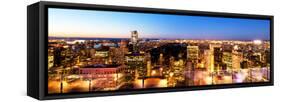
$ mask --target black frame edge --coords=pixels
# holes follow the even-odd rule
[[[39,21],[39,2],[37,2],[27,7],[27,95],[37,99],[39,99],[39,78],[39,70],[38,65],[39,65],[38,61],[39,59],[38,55],[39,51],[38,38],[39,29],[38,31]]]

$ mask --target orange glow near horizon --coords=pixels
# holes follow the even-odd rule
[[[107,34],[99,33],[101,34],[96,34],[90,33],[92,34],[88,33],[71,33],[59,32],[57,33],[49,33],[49,37],[79,37],[92,38],[90,37],[99,38],[128,38],[130,37],[129,33],[127,34]]]

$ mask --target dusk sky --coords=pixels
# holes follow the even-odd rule
[[[130,31],[137,30],[140,38],[153,38],[182,39],[215,39],[238,40],[254,40],[258,39],[263,40],[270,40],[270,21],[268,20],[245,19],[233,18],[204,17],[200,16],[191,16],[171,15],[157,14],[139,13],[117,12],[103,11],[85,10],[65,9],[49,8],[49,31],[49,36],[54,37],[82,37],[105,38],[130,38]]]

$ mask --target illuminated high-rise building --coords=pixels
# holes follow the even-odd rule
[[[110,55],[109,51],[109,47],[103,47],[99,49],[96,49],[94,55],[94,59],[93,57],[91,63],[94,64],[110,64],[111,61],[112,63],[112,57],[108,56]],[[82,55],[81,57],[83,57]]]
[[[151,62],[151,57],[150,53],[146,53],[148,54],[145,54],[145,58],[146,64],[147,75],[145,76],[149,76],[147,77],[151,76],[152,67]]]
[[[131,31],[131,35],[130,44],[132,45],[133,49],[129,52],[126,54],[125,55],[125,62],[128,67],[130,70],[134,70],[135,76],[135,78],[141,77],[145,77],[146,75],[145,57],[145,53],[139,50],[138,47],[138,33],[135,29],[135,31]]]
[[[104,58],[109,56],[109,51],[105,50],[99,50],[95,51],[95,57],[100,57]]]
[[[214,49],[213,52],[214,56],[214,60],[215,64],[218,64],[222,62],[222,49],[217,47],[212,48]]]
[[[141,52],[135,53],[129,52],[129,53],[125,55],[125,64],[129,67],[127,68],[136,74],[136,76],[142,77],[146,76],[145,59],[145,54],[143,53],[139,53]]]
[[[176,61],[175,60],[172,66],[173,69],[172,70],[174,73],[175,80],[177,80],[177,82],[181,82],[185,80],[184,74],[185,68],[185,64],[183,60],[181,59],[180,59]]]
[[[224,70],[228,70],[232,69],[232,52],[225,51],[224,53],[223,51],[222,57],[222,61],[225,65],[226,63],[226,69],[222,69]]]
[[[222,50],[221,46],[217,45],[215,45],[211,47],[211,51],[212,49],[214,64],[213,62],[214,66],[213,64],[214,68],[214,72],[215,71],[219,70],[222,64]]]
[[[49,48],[48,51],[48,69],[49,69],[54,66],[54,60],[53,49]]]
[[[194,76],[195,64],[190,61],[187,61],[186,64],[185,72],[183,73],[185,73],[184,78],[185,76],[185,85],[190,86],[192,86],[194,83]]]
[[[204,50],[204,55],[203,53],[204,57],[205,66],[207,69],[207,71],[214,71],[213,67],[214,69],[214,60],[213,56],[211,52],[211,50]]]
[[[133,52],[138,52],[138,32],[136,31],[132,31],[131,34],[131,42],[130,43],[132,44],[133,50],[132,48]]]
[[[187,46],[187,59],[193,62],[197,62],[198,58],[199,49],[198,46]]]
[[[163,54],[161,53],[160,52],[159,60],[159,64],[162,65],[164,60],[163,58]]]
[[[109,50],[109,61],[110,59],[109,64],[123,64],[124,60],[123,56],[124,58],[124,54],[122,52],[121,50],[120,52],[121,48],[117,48],[111,47]]]
[[[138,42],[138,33],[135,29],[135,31],[132,31],[131,34],[131,43],[133,44],[137,44]]]
[[[239,70],[241,68],[240,63],[241,61],[242,63],[243,57],[243,53],[241,52],[235,51],[231,52],[233,53],[232,56],[232,68],[235,70]]]
[[[127,54],[128,50],[127,46],[127,42],[125,40],[121,40],[120,45],[121,52],[120,50],[121,53],[120,57],[122,58],[121,61],[122,64],[124,64],[125,58],[125,54]]]
[[[147,77],[151,76],[151,61],[149,59],[147,62],[147,75],[145,76],[149,76]]]
[[[131,31],[131,35],[130,44],[130,51],[135,52],[133,53],[139,52],[139,48],[138,44],[139,38],[138,37],[138,33],[135,29],[134,31]]]

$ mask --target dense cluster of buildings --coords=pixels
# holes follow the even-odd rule
[[[222,84],[250,82],[265,81],[269,80],[268,74],[270,69],[270,45],[269,41],[260,41],[262,40],[248,41],[220,40],[197,40],[175,39],[140,39],[137,31],[132,31],[129,39],[106,38],[102,39],[57,38],[49,38],[48,55],[48,61],[49,81],[57,81],[60,83],[68,83],[66,87],[70,87],[67,92],[78,90],[79,92],[79,88],[85,88],[81,82],[81,87],[77,86],[81,80],[87,82],[84,86],[88,86],[88,91],[122,90],[127,89],[151,88],[160,87],[184,87],[202,85]],[[63,92],[64,85],[60,84],[60,88],[50,88],[56,85],[49,85],[50,93]],[[58,91],[54,91],[50,89],[61,89]]]

